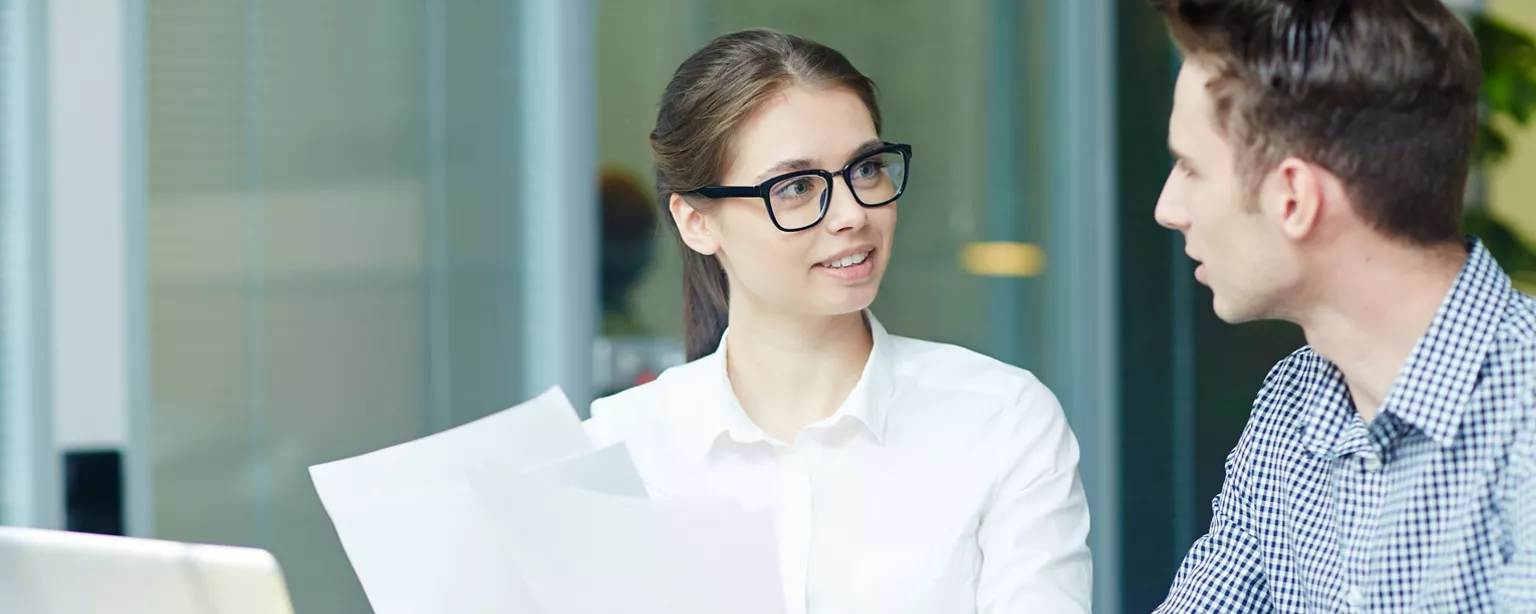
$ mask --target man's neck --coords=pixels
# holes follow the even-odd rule
[[[1336,365],[1343,374],[1358,412],[1364,422],[1370,423],[1377,414],[1418,341],[1429,328],[1468,257],[1459,245],[1431,250],[1390,247],[1335,262],[1325,285],[1315,295],[1319,298],[1298,319],[1313,350]]]
[[[814,318],[765,314],[733,306],[730,316],[730,331],[725,345],[727,369],[734,393],[749,417],[772,437],[792,444],[802,427],[834,414],[858,382],[872,349],[872,336],[860,313]]]

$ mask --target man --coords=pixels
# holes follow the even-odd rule
[[[1479,242],[1461,235],[1459,225],[1481,81],[1478,51],[1468,29],[1437,0],[1154,0],[1184,57],[1169,127],[1176,164],[1156,207],[1157,222],[1184,235],[1197,280],[1213,289],[1216,314],[1230,322],[1280,318],[1301,325],[1310,344],[1277,365],[1262,386],[1245,431],[1229,458],[1212,525],[1186,557],[1161,612],[1536,612],[1536,427],[1532,399],[1536,362],[1536,301],[1516,291]]]

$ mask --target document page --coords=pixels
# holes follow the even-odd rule
[[[456,613],[519,614],[540,612],[517,570],[494,544],[490,527],[466,481],[465,470],[482,467],[514,468],[548,466],[559,471],[558,461],[576,458],[593,450],[574,409],[558,389],[551,389],[533,400],[456,428],[359,456],[311,467],[311,477],[374,611],[378,614]]]

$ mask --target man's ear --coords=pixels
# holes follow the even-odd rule
[[[1325,197],[1325,186],[1332,176],[1322,168],[1297,158],[1287,158],[1278,165],[1268,181],[1261,188],[1260,201],[1267,214],[1275,216],[1283,234],[1294,240],[1304,239],[1314,234],[1325,213],[1324,209],[1328,203]]]
[[[684,243],[693,250],[704,255],[713,255],[718,251],[719,245],[710,224],[710,220],[690,203],[681,194],[673,193],[669,200],[669,210]]]

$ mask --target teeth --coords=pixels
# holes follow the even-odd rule
[[[867,259],[869,252],[862,252],[845,257],[839,260],[832,261],[824,265],[830,268],[841,268],[862,263]]]

